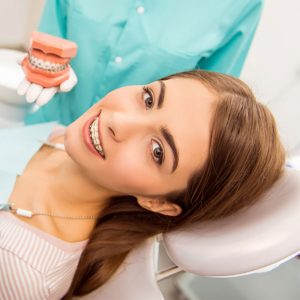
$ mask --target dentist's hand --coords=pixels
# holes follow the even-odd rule
[[[35,101],[38,106],[42,106],[51,100],[54,95],[58,92],[68,92],[76,85],[78,80],[76,75],[74,71],[70,66],[69,74],[69,78],[60,84],[61,85],[56,87],[44,88],[43,86],[29,82],[25,77],[22,81],[18,86],[17,91],[18,95],[25,95],[27,102],[32,103]],[[20,64],[25,56],[17,60],[18,64]]]

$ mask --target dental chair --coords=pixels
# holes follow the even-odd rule
[[[118,270],[106,284],[83,299],[136,300],[164,300],[159,288],[157,282],[181,271],[185,271],[203,276],[221,278],[242,276],[256,273],[267,272],[300,254],[300,171],[286,166],[284,174],[261,198],[255,205],[240,211],[232,216],[210,222],[195,224],[180,230],[150,238],[138,248],[131,252]],[[163,244],[167,254],[176,266],[160,273],[157,269],[159,242]]]

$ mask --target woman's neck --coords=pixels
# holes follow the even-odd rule
[[[97,185],[84,174],[80,168],[68,155],[65,151],[58,150],[44,145],[36,154],[29,163],[21,176],[17,180],[15,188],[10,198],[10,202],[15,202],[15,206],[33,211],[37,211],[50,212],[56,214],[68,216],[95,216],[99,214],[108,203],[109,199],[112,195]],[[48,217],[49,216],[36,216],[31,219],[19,218],[24,221],[64,240],[71,242],[80,241],[86,239],[93,228],[96,220],[72,220]]]
[[[89,215],[96,215],[105,207],[108,200],[112,195],[107,191],[103,189],[83,173],[82,169],[70,158],[66,152],[59,151],[55,151],[45,163],[41,171],[46,181],[44,187],[45,185],[46,198],[49,205],[54,204],[56,209],[62,212],[72,212],[72,214]]]

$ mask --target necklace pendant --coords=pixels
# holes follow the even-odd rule
[[[11,211],[11,205],[7,203],[0,203],[0,211]]]

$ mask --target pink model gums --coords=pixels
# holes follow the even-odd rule
[[[77,46],[74,42],[44,33],[34,31],[31,35],[30,46],[29,52],[22,62],[22,66],[26,77],[30,82],[42,85],[44,88],[57,86],[69,78],[69,70],[70,68],[69,63],[72,57],[75,57],[77,52]]]

